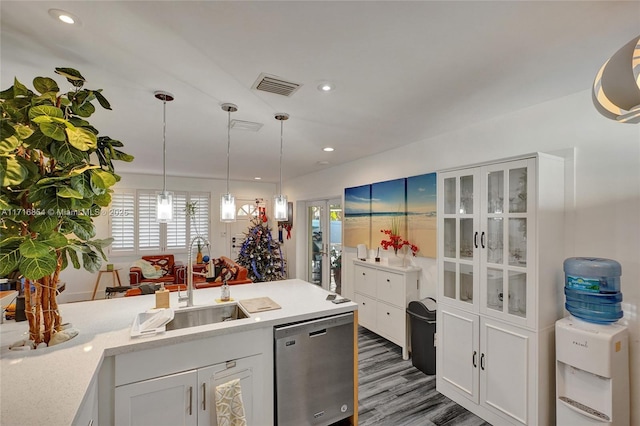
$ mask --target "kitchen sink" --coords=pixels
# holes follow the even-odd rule
[[[175,310],[174,319],[166,324],[166,330],[173,330],[228,321],[246,318],[250,316],[236,303],[232,304],[216,305],[202,306]]]

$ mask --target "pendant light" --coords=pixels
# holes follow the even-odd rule
[[[640,37],[636,37],[621,48],[609,59],[603,65],[596,76],[592,90],[592,99],[595,107],[603,116],[621,123],[640,123]]]
[[[238,109],[236,105],[229,103],[224,103],[220,108],[228,113],[227,142],[227,167],[226,190],[226,194],[221,195],[220,210],[220,218],[221,222],[236,222],[236,211],[235,198],[231,195],[229,190],[230,170],[230,130],[231,120],[230,118],[231,112],[236,112]]]
[[[173,220],[173,193],[166,191],[166,103],[174,100],[174,96],[168,92],[162,91],[156,91],[154,94],[155,98],[163,101],[163,187],[162,191],[156,194],[157,201],[156,208],[156,217],[158,222],[168,222]]]
[[[283,122],[289,118],[289,115],[285,113],[275,113],[275,119],[280,121],[281,128],[280,147],[280,171],[279,190],[279,194],[274,196],[274,219],[277,221],[288,221],[288,204],[286,195],[282,195],[282,167],[283,145]]]

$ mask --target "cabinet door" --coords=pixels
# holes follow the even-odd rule
[[[535,240],[535,196],[535,159],[528,159],[492,165],[482,168],[483,197],[481,205],[481,233],[480,238],[481,252],[480,289],[480,312],[520,325],[532,325],[534,308],[533,268]]]
[[[397,344],[404,347],[406,339],[406,313],[404,308],[401,308],[378,301],[377,303],[376,316],[376,325],[379,334]]]
[[[479,316],[444,305],[439,305],[437,313],[437,327],[438,343],[436,347],[437,353],[437,379],[438,387],[443,386],[467,398],[477,404],[479,400],[479,364],[480,360],[479,343]]]
[[[514,420],[520,424],[528,424],[528,397],[535,394],[535,389],[530,378],[534,373],[532,369],[536,365],[533,334],[525,330],[488,319],[482,319],[480,335],[481,345],[480,367],[481,371],[480,387],[480,396],[481,404],[502,416],[508,418],[511,424]]]
[[[358,324],[370,330],[375,331],[376,329],[376,300],[369,297],[359,293],[355,293],[355,300],[358,305]]]
[[[235,379],[240,379],[242,399],[247,424],[251,425],[256,423],[254,416],[257,411],[254,403],[259,399],[262,368],[260,355],[249,357],[218,364],[198,370],[198,426],[218,426],[217,422],[215,398],[215,388]]]
[[[359,265],[355,265],[354,270],[354,286],[355,292],[357,292],[371,296],[376,298],[376,283],[375,278],[376,270]]]
[[[480,184],[480,168],[474,168],[470,170],[447,172],[438,175],[438,226],[439,230],[438,245],[439,258],[438,267],[438,295],[441,300],[465,310],[478,311],[479,269],[479,250]]]
[[[404,275],[385,271],[378,270],[376,276],[376,284],[377,298],[383,301],[401,308],[406,308],[406,287],[404,277]]]
[[[197,425],[196,387],[197,383],[197,374],[195,370],[185,372],[116,387],[115,394],[114,414],[115,424],[122,426],[133,425]]]

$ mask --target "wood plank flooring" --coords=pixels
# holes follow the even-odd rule
[[[398,426],[492,426],[435,390],[435,375],[429,376],[412,366],[411,360],[403,361],[400,347],[386,340],[365,328],[359,327],[358,345],[359,349],[359,426]]]

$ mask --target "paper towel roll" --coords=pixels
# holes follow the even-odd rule
[[[366,244],[358,244],[357,247],[357,258],[361,260],[365,260],[367,257],[367,249]]]

